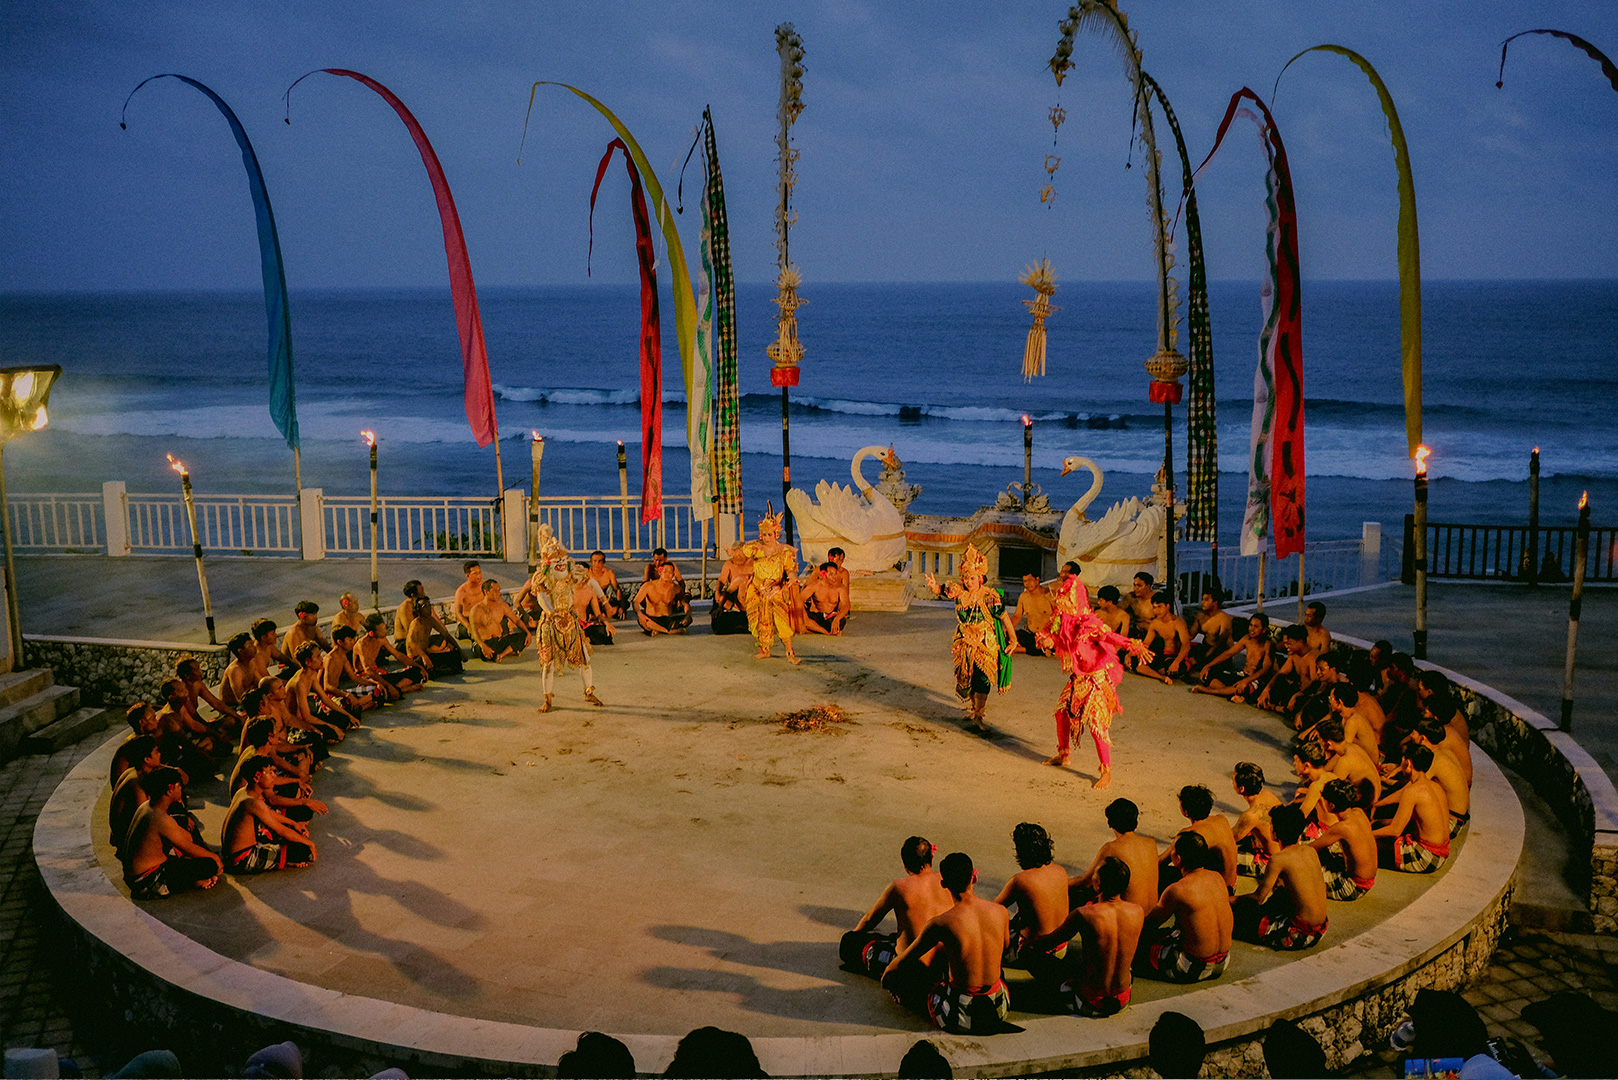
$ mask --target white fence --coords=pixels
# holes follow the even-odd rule
[[[107,483],[101,496],[82,494],[18,494],[8,500],[8,522],[15,550],[28,553],[189,554],[193,537],[181,494],[129,494],[120,482]],[[318,489],[304,489],[301,502],[293,496],[195,495],[197,525],[204,551],[213,554],[325,557],[367,557],[371,548],[369,496],[326,496]],[[509,492],[504,500],[457,497],[381,497],[378,501],[378,552],[389,557],[505,557],[522,562],[528,550],[529,505],[523,492]],[[689,497],[665,497],[660,519],[641,523],[638,494],[625,501],[616,496],[540,497],[538,516],[575,555],[599,549],[616,558],[646,557],[659,545],[678,558],[701,555],[706,534],[692,514]]]
[[[1304,595],[1398,580],[1402,545],[1383,536],[1379,544],[1369,536],[1362,540],[1321,541],[1306,544],[1302,555]],[[1256,600],[1258,594],[1260,556],[1244,556],[1229,548],[1221,548],[1215,574],[1210,545],[1178,545],[1176,552],[1176,573],[1193,603],[1211,574],[1219,582],[1226,604]],[[1264,595],[1266,599],[1298,595],[1299,556],[1278,560],[1270,556],[1264,566]]]

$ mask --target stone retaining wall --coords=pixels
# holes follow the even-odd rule
[[[217,685],[229,658],[224,647],[182,643],[30,635],[24,635],[24,653],[28,667],[52,668],[56,683],[79,687],[83,703],[106,707],[121,707],[139,700],[156,701],[160,684],[174,676],[177,662],[184,656],[195,656],[201,663],[206,681]]]

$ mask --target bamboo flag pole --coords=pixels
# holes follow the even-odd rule
[[[1572,593],[1570,602],[1568,630],[1560,727],[1564,731],[1570,731],[1572,719],[1576,646],[1589,546],[1590,524],[1590,508],[1587,490],[1581,497],[1579,505],[1580,512],[1576,532]]]

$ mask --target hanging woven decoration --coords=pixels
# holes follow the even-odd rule
[[[1057,288],[1057,277],[1051,266],[1049,258],[1045,258],[1028,267],[1018,280],[1035,290],[1035,299],[1022,301],[1034,318],[1026,339],[1022,371],[1026,383],[1036,376],[1043,377],[1046,373],[1047,338],[1044,319],[1061,308],[1051,305],[1050,300]]]

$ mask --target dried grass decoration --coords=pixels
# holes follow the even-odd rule
[[[791,732],[831,731],[828,725],[848,723],[850,717],[837,705],[818,705],[810,708],[780,714],[780,720],[784,729]]]
[[[1036,376],[1043,377],[1046,373],[1047,338],[1044,318],[1061,309],[1049,303],[1057,287],[1057,278],[1048,259],[1040,259],[1020,276],[1019,281],[1035,290],[1035,299],[1021,301],[1034,317],[1026,341],[1022,372],[1027,383]]]

